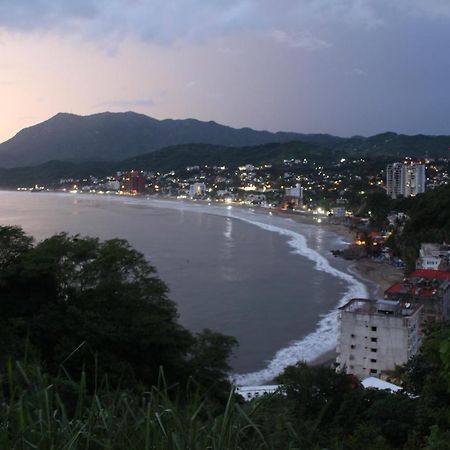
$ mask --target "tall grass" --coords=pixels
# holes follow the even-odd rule
[[[2,375],[1,383],[2,387],[0,402],[0,449],[79,450],[121,449],[134,450],[191,449],[195,450],[256,449],[269,448],[261,431],[252,420],[252,415],[259,402],[241,405],[231,391],[225,406],[215,408],[192,386],[187,388],[188,396],[175,394],[165,384],[162,376],[158,387],[153,387],[151,391],[138,394],[118,389],[111,389],[106,381],[100,384],[92,394],[87,392],[85,374],[77,383],[68,376],[53,378],[46,375],[38,365],[25,366],[20,363],[10,361]]]

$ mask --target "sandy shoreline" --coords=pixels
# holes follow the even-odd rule
[[[401,281],[404,276],[403,271],[389,264],[368,259],[369,258],[363,258],[353,262],[349,268],[349,272],[369,287],[369,298],[382,299],[386,289],[396,282]],[[327,219],[320,223],[312,217],[288,212],[277,211],[272,214],[282,217],[288,217],[299,223],[320,226],[339,235],[344,241],[353,242],[354,238],[354,234],[347,226],[340,224],[329,223]],[[308,363],[311,365],[323,365],[332,366],[336,359],[337,353],[335,348],[325,353],[319,355]]]

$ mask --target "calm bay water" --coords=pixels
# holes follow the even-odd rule
[[[347,263],[332,257],[330,250],[342,244],[338,236],[318,226],[298,224],[291,220],[234,208],[181,203],[181,202],[82,195],[4,192],[0,193],[0,224],[17,224],[39,240],[61,231],[83,235],[98,236],[104,239],[119,237],[126,239],[155,265],[161,278],[169,285],[171,298],[177,303],[181,322],[194,332],[207,327],[237,337],[240,344],[231,363],[236,372],[244,375],[238,378],[241,383],[263,382],[279,372],[283,367],[300,359],[311,359],[334,346],[336,331],[335,308],[347,298],[366,294],[365,287],[347,272]]]

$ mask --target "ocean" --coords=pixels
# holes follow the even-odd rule
[[[308,361],[333,348],[336,342],[337,322],[337,308],[350,298],[368,296],[367,287],[349,271],[349,263],[332,255],[331,250],[346,245],[338,235],[319,225],[300,224],[289,218],[260,213],[254,210],[230,206],[156,199],[93,195],[19,192],[0,191],[0,224],[13,224],[22,226],[26,232],[40,240],[59,232],[93,236],[108,239],[117,237],[126,239],[156,267],[159,275],[170,288],[169,297],[177,303],[180,323],[195,332],[207,328],[234,336],[238,339],[239,345],[231,362],[236,383],[246,385],[268,382],[288,365],[302,359]]]

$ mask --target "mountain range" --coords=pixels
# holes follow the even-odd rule
[[[267,131],[256,131],[249,128],[236,129],[213,122],[203,122],[195,119],[177,120],[158,120],[135,112],[115,113],[107,112],[88,116],[60,113],[46,121],[22,130],[11,139],[0,145],[0,167],[28,166],[55,160],[78,162],[94,160],[99,161],[114,161],[153,151],[170,146],[191,143],[203,143],[236,147],[262,144],[272,142],[284,142],[301,139],[302,135],[294,133],[271,133]]]
[[[119,161],[145,154],[169,147],[196,143],[207,144],[223,147],[222,151],[230,154],[229,147],[237,148],[255,146],[271,143],[285,143],[295,141],[312,145],[310,149],[319,148],[327,148],[334,151],[361,154],[392,155],[393,158],[400,158],[406,155],[418,158],[448,156],[450,144],[450,136],[403,135],[389,132],[369,137],[356,136],[348,138],[337,137],[327,134],[307,134],[288,132],[277,132],[259,131],[248,128],[237,129],[211,121],[205,122],[194,119],[176,120],[169,119],[160,120],[132,112],[116,113],[105,112],[88,116],[60,113],[46,121],[22,130],[13,137],[0,145],[0,167],[7,168],[39,165],[54,160],[77,163],[84,162],[103,162]],[[193,152],[202,146],[190,148]]]

